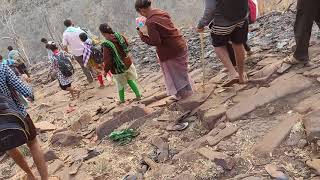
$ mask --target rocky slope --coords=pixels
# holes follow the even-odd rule
[[[214,179],[271,179],[275,178],[290,179],[307,179],[318,178],[319,166],[317,139],[320,131],[319,116],[319,75],[320,42],[314,36],[319,29],[315,29],[310,49],[311,58],[315,65],[311,67],[294,67],[283,71],[282,60],[290,55],[294,45],[292,29],[294,14],[290,11],[285,13],[273,12],[261,18],[251,28],[252,32],[250,41],[254,54],[247,57],[247,69],[250,80],[249,85],[236,85],[231,88],[221,89],[220,85],[226,78],[226,74],[221,71],[222,65],[216,58],[210,43],[209,34],[205,34],[206,87],[202,90],[202,66],[199,60],[200,52],[199,36],[191,29],[182,29],[187,40],[190,52],[190,74],[195,81],[196,94],[186,100],[173,102],[165,96],[162,75],[156,62],[154,50],[143,44],[138,38],[132,38],[132,53],[140,75],[139,83],[145,98],[139,103],[128,102],[126,106],[117,106],[115,86],[110,86],[101,90],[87,84],[80,70],[76,71],[76,85],[83,91],[80,99],[70,103],[67,94],[59,90],[57,82],[43,83],[46,75],[45,63],[34,67],[34,82],[37,100],[30,106],[29,110],[39,130],[39,137],[45,150],[51,175],[66,179],[128,179],[133,178],[182,180],[189,179],[209,180]],[[112,141],[106,136],[115,129],[119,130],[130,128],[138,130],[139,135],[126,145],[122,146]],[[0,179],[17,179],[24,175],[10,159],[3,157],[1,161]],[[168,131],[167,129],[177,122],[188,122],[188,128],[183,131]],[[129,90],[128,98],[134,98]],[[69,114],[70,105],[74,110]],[[31,163],[31,157],[26,153]]]

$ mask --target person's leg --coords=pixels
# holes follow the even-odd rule
[[[226,69],[228,70],[229,78],[229,79],[233,79],[238,78],[238,74],[233,65],[231,61],[226,47],[215,47],[215,51],[218,57],[221,61]]]
[[[104,87],[105,85],[104,84],[103,77],[102,73],[99,73],[97,77],[98,82],[99,80],[100,87]]]
[[[248,21],[245,21],[243,25],[239,24],[239,26],[235,28],[231,35],[231,39],[233,47],[235,54],[237,64],[237,68],[239,75],[239,82],[241,83],[245,83],[246,80],[244,68],[245,58],[245,53],[244,44],[247,42],[248,38],[248,25],[249,27]]]
[[[125,103],[125,88],[123,88],[118,91],[120,103]]]
[[[19,148],[14,148],[14,149],[7,151],[7,153],[15,162],[27,175],[29,179],[36,179],[30,168],[22,154],[18,149]]]
[[[132,80],[128,80],[128,83],[130,87],[135,94],[137,99],[141,99],[141,95],[138,88],[136,81]]]
[[[235,52],[236,61],[237,63],[237,67],[239,75],[239,82],[241,83],[245,83],[246,79],[245,81],[244,70],[245,54],[245,50],[243,46],[243,44],[233,44],[233,48]]]
[[[226,46],[230,59],[233,65],[233,66],[237,66],[236,61],[234,50],[232,44],[233,43],[228,42]]]
[[[298,0],[297,9],[296,20],[294,26],[294,31],[296,42],[296,49],[293,56],[296,60],[301,61],[309,61],[309,55],[308,53],[309,43],[311,35],[313,23],[315,19],[317,12],[317,7],[319,3],[317,0]]]
[[[212,33],[211,35],[212,39],[212,43],[215,48],[215,51],[218,57],[221,61],[226,69],[228,70],[229,78],[230,80],[238,78],[238,74],[235,69],[232,63],[226,46],[227,46],[228,42],[230,39],[230,37],[228,36],[217,35]]]
[[[35,164],[41,177],[41,180],[48,180],[48,169],[45,161],[43,152],[42,151],[38,142],[37,138],[34,139],[27,143],[27,145],[29,148]]]
[[[72,99],[80,98],[79,97],[80,92],[81,91],[77,90],[70,85],[70,87],[68,87],[67,86],[66,91],[69,91],[72,97]]]
[[[88,82],[91,83],[94,81],[93,78],[93,77],[90,70],[84,66],[83,61],[83,57],[81,56],[77,57],[75,57],[76,61],[78,62],[81,67],[82,70],[86,77]]]
[[[244,48],[246,52],[250,52],[251,50],[251,49],[247,42],[243,43]]]

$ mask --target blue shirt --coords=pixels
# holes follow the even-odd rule
[[[4,59],[2,62],[2,64],[9,65],[9,66],[14,64],[14,60],[10,59]]]
[[[0,64],[0,93],[14,100],[18,109],[19,109],[20,113],[25,116],[27,115],[26,108],[23,104],[16,99],[12,98],[11,91],[9,90],[9,86],[20,94],[24,96],[25,97],[31,97],[33,96],[32,89],[23,83],[21,79],[17,77],[13,71],[11,70],[9,66],[2,64]]]
[[[8,55],[8,59],[11,60],[16,60],[19,55],[19,52],[17,50],[13,50],[9,52]]]

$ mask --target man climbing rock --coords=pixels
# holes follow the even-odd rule
[[[204,14],[198,24],[197,31],[201,33],[204,32],[204,27],[209,25],[211,32],[212,42],[216,53],[219,58],[227,69],[229,73],[229,79],[223,86],[227,87],[232,85],[236,83],[246,83],[246,76],[244,70],[245,51],[243,45],[247,41],[248,27],[248,1],[246,0],[223,0],[225,1],[217,0],[205,0],[205,9]],[[234,50],[237,63],[237,67],[238,73],[232,64],[226,47],[229,41],[231,41]]]
[[[93,76],[89,68],[88,68],[84,66],[83,57],[83,51],[84,49],[83,42],[80,40],[79,35],[85,32],[80,28],[74,27],[74,26],[73,22],[69,19],[68,19],[64,21],[64,25],[65,25],[67,29],[64,31],[63,36],[63,47],[65,51],[71,53],[79,64],[80,64],[81,67],[83,72],[87,78],[88,83],[92,83],[93,81]]]
[[[302,64],[307,65],[309,62],[309,55],[308,51],[310,39],[312,31],[313,23],[316,22],[319,26],[320,14],[320,1],[318,0],[298,0],[297,5],[297,9],[296,20],[294,26],[294,31],[296,43],[296,49],[292,58],[288,59],[284,61],[285,63],[293,65],[298,64]]]

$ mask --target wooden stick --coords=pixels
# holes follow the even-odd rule
[[[201,53],[201,57],[200,57],[202,64],[203,77],[202,82],[202,86],[203,92],[207,91],[205,89],[205,67],[204,52],[204,40],[203,33],[200,33],[200,37]]]

